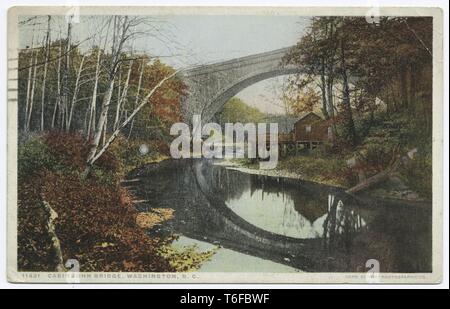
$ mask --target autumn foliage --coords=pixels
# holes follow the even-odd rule
[[[83,170],[86,166],[86,160],[89,150],[89,145],[81,135],[56,132],[52,132],[44,135],[43,138],[44,142],[47,146],[49,153],[58,159],[63,165],[68,166],[77,170]],[[118,159],[112,151],[106,151],[102,157],[97,160],[96,165],[99,169],[106,170],[112,172],[117,172],[120,166]]]
[[[40,202],[40,185],[38,177],[31,177],[27,183],[19,184],[18,223],[18,266],[19,270],[34,271],[47,271],[54,270],[56,260],[51,248],[51,240],[47,230],[47,225],[48,215],[45,211]]]
[[[56,232],[61,241],[65,260],[74,258],[78,260],[83,271],[153,271],[170,270],[169,266],[163,259],[158,257],[155,249],[162,241],[147,236],[144,231],[136,225],[137,212],[126,197],[126,191],[113,186],[100,185],[93,180],[81,181],[79,177],[71,175],[63,176],[48,171],[43,173],[42,197],[49,202],[58,214],[57,228]]]
[[[81,271],[172,271],[173,269],[167,261],[157,253],[157,249],[169,241],[150,237],[136,224],[137,212],[131,203],[132,198],[126,190],[121,188],[118,181],[105,182],[95,176],[88,179],[80,177],[87,151],[87,144],[81,136],[57,133],[42,136],[43,143],[35,147],[42,147],[53,163],[34,172],[35,176],[22,179],[19,183],[19,224],[18,228],[19,240],[18,254],[19,258],[19,270],[54,270],[54,257],[46,230],[48,215],[42,206],[44,199],[58,214],[56,221],[56,233],[60,241],[64,260],[73,259],[79,260]],[[97,171],[116,175],[120,170],[119,156],[108,150],[95,167]]]

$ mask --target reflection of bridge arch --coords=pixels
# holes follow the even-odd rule
[[[194,114],[202,115],[203,121],[209,121],[223,106],[227,101],[239,92],[249,86],[263,80],[282,75],[300,73],[303,71],[294,65],[284,65],[282,60],[292,47],[288,47],[268,52],[238,58],[214,64],[199,66],[183,72],[181,77],[187,86],[187,93],[182,102],[182,110],[186,121],[190,122]]]
[[[248,222],[226,206],[225,202],[217,193],[213,188],[213,170],[208,162],[202,160],[193,160],[191,169],[195,182],[208,202],[208,211],[217,214],[211,217],[219,220],[211,222],[220,226],[219,238],[221,243],[224,247],[260,257],[303,270],[313,271],[317,271],[323,261],[323,254],[324,245],[333,245],[338,237],[333,237],[333,239],[313,238],[300,239],[267,231]],[[345,201],[350,198],[343,194],[341,189],[328,187],[319,185],[312,185],[316,193],[323,190],[322,194],[330,191],[339,196],[329,205],[330,211],[336,215],[333,211],[343,197]],[[331,218],[327,213],[325,221],[327,225],[332,223],[336,224],[336,218]],[[330,233],[329,227],[326,233]],[[309,187],[308,191],[313,189]]]
[[[306,183],[300,183],[296,180],[285,180],[287,185],[297,188],[300,184],[304,190],[317,194],[324,195],[324,204],[328,193],[336,194],[336,198],[328,210],[327,219],[327,235],[319,238],[295,238],[271,232],[258,227],[241,217],[227,206],[221,190],[221,180],[217,179],[212,162],[205,160],[168,160],[155,164],[150,164],[131,173],[128,177],[139,180],[130,187],[142,202],[136,205],[138,211],[149,211],[153,208],[172,208],[175,212],[175,217],[164,224],[155,228],[151,233],[161,233],[155,235],[165,235],[180,234],[190,238],[215,244],[219,244],[225,248],[307,271],[319,271],[323,265],[325,257],[330,254],[325,247],[336,248],[335,242],[341,237],[338,233],[331,233],[333,226],[341,226],[353,220],[347,220],[338,224],[340,216],[334,209],[340,199],[347,203],[346,198],[352,198],[343,194],[341,189]],[[342,269],[346,264],[339,259],[335,262],[327,262],[332,269]],[[237,177],[247,177],[243,174]],[[335,214],[330,218],[329,213]]]

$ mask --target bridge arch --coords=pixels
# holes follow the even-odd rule
[[[304,70],[293,65],[285,65],[282,58],[289,52],[292,47],[288,47],[268,52],[243,57],[212,64],[199,66],[189,70],[183,71],[181,77],[187,87],[187,92],[182,101],[182,110],[183,116],[186,122],[190,123],[194,114],[201,115],[204,122],[210,121],[213,117],[224,105],[227,101],[242,90],[260,81],[278,76],[298,73],[302,73]]]
[[[264,80],[279,76],[293,74],[302,72],[298,69],[294,68],[282,68],[280,69],[271,71],[258,74],[244,79],[237,82],[233,85],[218,95],[211,103],[210,108],[206,111],[213,114],[213,115],[221,110],[226,103],[233,97],[241,91],[250,86]]]

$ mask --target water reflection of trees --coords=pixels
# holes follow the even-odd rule
[[[237,171],[226,169],[219,167],[212,168],[212,173],[210,173],[211,184],[213,187],[214,192],[221,196],[222,200],[237,199],[241,198],[245,191],[251,190],[251,180],[248,176]]]
[[[338,249],[343,249],[347,253],[351,252],[352,243],[355,236],[367,228],[367,223],[361,216],[359,208],[356,204],[352,203],[350,199],[333,195],[329,195],[328,208],[328,212],[324,224],[323,243],[324,247],[328,252],[332,252]]]

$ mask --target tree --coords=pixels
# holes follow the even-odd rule
[[[47,73],[50,55],[50,37],[51,21],[51,17],[49,14],[48,18],[47,31],[45,41],[45,59],[43,78],[41,94],[41,119],[40,130],[44,132],[44,126],[45,104],[45,97],[46,83]]]
[[[102,53],[100,48],[97,48],[96,54],[97,52],[94,79],[94,84],[92,92],[91,101],[90,99],[89,117],[86,135],[88,139],[89,140],[91,136],[91,128],[95,127],[96,123],[96,103],[98,87],[100,75],[100,62]]]
[[[350,91],[348,79],[348,73],[346,61],[345,46],[346,39],[343,35],[340,38],[340,73],[342,81],[342,88],[343,86],[342,95],[342,111],[344,122],[344,137],[350,144],[353,148],[356,144],[356,134],[355,127],[353,119],[353,114],[350,99]]]
[[[133,138],[143,132],[142,127],[154,131],[160,131],[168,135],[168,126],[181,118],[180,100],[184,87],[183,83],[175,77],[177,73],[174,69],[166,65],[144,53],[137,55],[127,49],[136,38],[149,34],[142,30],[152,22],[140,17],[115,16],[105,19],[99,19],[97,34],[79,42],[73,42],[71,19],[67,23],[67,37],[51,42],[51,19],[46,15],[47,26],[41,46],[36,46],[33,34],[32,47],[19,51],[19,104],[20,114],[23,118],[18,119],[25,132],[34,129],[41,131],[58,129],[68,132],[84,133],[90,146],[90,151],[86,161],[87,166],[85,176],[87,176],[92,166],[121,132],[127,133],[129,138]],[[81,43],[91,41],[91,50],[80,49]],[[36,111],[34,99],[39,96],[41,100],[41,109]],[[35,25],[40,18],[35,17],[21,24],[29,26],[31,20]],[[45,108],[49,103],[54,104],[53,109]],[[132,135],[132,126],[137,134]],[[100,98],[100,108],[96,108]],[[40,117],[34,117],[40,111]],[[52,125],[45,126],[46,122]]]
[[[290,82],[290,87],[297,91],[302,91],[306,87],[316,87],[320,89],[322,105],[321,110],[325,118],[333,117],[334,113],[333,91],[334,87],[336,72],[336,64],[338,61],[336,50],[337,52],[338,43],[336,39],[336,30],[340,20],[336,17],[321,17],[319,18],[313,18],[308,33],[301,39],[293,50],[285,57],[284,62],[298,65],[306,69],[306,74],[296,75]]]
[[[378,24],[370,24],[362,17],[320,17],[311,19],[311,25],[307,33],[287,56],[284,61],[306,68],[306,74],[294,76],[288,85],[286,94],[294,103],[306,87],[317,87],[321,90],[322,110],[325,116],[331,117],[334,123],[339,120],[346,142],[353,147],[357,142],[359,133],[355,126],[355,112],[364,118],[367,112],[371,120],[375,111],[381,107],[376,103],[382,101],[389,112],[407,112],[413,115],[420,109],[423,113],[427,129],[431,131],[431,103],[432,33],[432,19],[427,17],[381,17]],[[418,78],[422,74],[426,74],[427,78]],[[336,96],[338,101],[334,102]],[[335,113],[339,114],[337,119]]]
[[[178,72],[176,71],[165,77],[155,86],[150,90],[146,96],[142,99],[137,107],[133,111],[121,124],[111,135],[107,141],[104,144],[101,149],[95,152],[94,156],[92,158],[88,157],[87,166],[83,174],[86,178],[89,174],[90,170],[92,166],[98,159],[106,150],[110,145],[117,137],[121,131],[136,115],[148,102],[154,93],[168,80],[175,76]]]
[[[67,25],[67,35],[65,45],[65,52],[64,61],[62,66],[61,99],[59,111],[59,121],[61,130],[65,129],[67,115],[69,95],[69,87],[70,61],[71,41],[71,37],[72,27],[71,18],[70,16]]]
[[[321,97],[312,87],[306,88],[293,99],[289,101],[291,113],[295,115],[299,115],[306,112],[313,112],[319,108],[321,101]]]
[[[244,101],[237,97],[234,97],[225,104],[223,109],[218,116],[221,124],[228,123],[234,123],[238,122],[243,123],[256,123],[260,122],[265,118],[265,114],[260,111],[256,108],[247,105]]]
[[[121,131],[136,115],[148,102],[150,98],[165,82],[175,76],[176,71],[164,77],[152,88],[148,92],[134,109],[130,115],[116,128],[107,141],[104,142],[102,147],[99,150],[99,145],[102,134],[102,132],[106,134],[107,127],[106,126],[109,108],[111,104],[115,81],[118,74],[122,58],[123,49],[126,42],[135,35],[135,28],[141,24],[141,20],[137,17],[119,16],[114,16],[112,21],[113,23],[113,30],[111,53],[111,60],[109,64],[109,69],[107,83],[107,89],[103,98],[99,120],[91,144],[89,153],[86,162],[87,166],[83,174],[85,178],[88,176],[92,167],[95,162],[104,152],[115,139]]]

